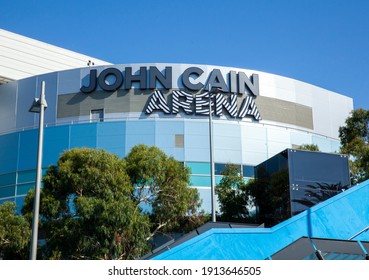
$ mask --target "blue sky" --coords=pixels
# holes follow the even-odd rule
[[[1,0],[0,28],[114,63],[162,62],[207,64],[237,67],[263,71],[288,77],[309,83],[352,97],[354,101],[354,107],[369,109],[369,0],[188,0],[138,0],[80,1],[15,0],[9,1]]]

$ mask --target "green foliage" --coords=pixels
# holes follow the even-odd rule
[[[136,207],[135,203],[130,199],[133,188],[125,169],[125,163],[116,156],[101,150],[82,148],[67,151],[62,154],[56,166],[50,166],[43,179],[44,185],[41,195],[41,204],[40,209],[41,217],[40,228],[46,235],[46,245],[41,252],[41,257],[45,258],[68,259],[133,259],[147,252],[146,238],[149,234],[150,225],[147,217],[142,215]],[[27,215],[32,207],[32,192],[27,197],[22,211]]]
[[[319,152],[320,151],[318,145],[314,144],[302,144],[304,145],[300,145],[299,148],[299,149],[309,151],[315,151]]]
[[[368,143],[368,139],[369,133],[368,129],[369,115],[369,111],[361,108],[352,111],[350,115],[345,122],[345,126],[339,128],[339,135],[341,142],[341,146],[345,147],[349,146],[352,141],[359,139],[363,140],[363,142]]]
[[[240,168],[233,164],[227,164],[225,169],[222,173],[223,177],[220,182],[216,187],[216,191],[220,208],[220,212],[218,220],[222,221],[231,222],[250,222],[250,214],[248,209],[252,202],[250,197],[248,185],[244,180],[241,174]]]
[[[199,195],[196,189],[187,187],[189,183],[190,174],[190,170],[172,157],[169,157],[158,148],[154,146],[139,145],[132,148],[131,152],[125,157],[127,171],[132,183],[136,188],[134,199],[138,203],[144,203],[152,208],[151,220],[153,224],[153,234],[160,230],[165,231],[171,230],[179,226],[179,220],[195,214],[200,204]]]
[[[6,202],[0,205],[0,259],[27,259],[29,255],[29,250],[30,238],[31,234],[30,225],[25,218],[21,216],[16,214],[16,205],[12,202]]]
[[[78,148],[64,152],[59,159],[56,166],[50,166],[43,179],[44,185],[41,193],[40,220],[40,228],[46,237],[46,245],[40,250],[39,257],[46,259],[135,259],[147,253],[149,249],[148,240],[159,230],[172,228],[178,225],[178,221],[189,214],[194,214],[199,204],[198,195],[195,189],[188,188],[189,172],[182,164],[167,156],[158,148],[140,145],[133,148],[126,158],[122,159],[105,151],[83,148]],[[22,212],[29,220],[32,211],[33,195],[32,190],[27,196]],[[152,211],[147,214],[141,209],[151,207]]]
[[[365,180],[369,179],[369,142],[368,144],[369,136],[368,124],[369,122],[369,111],[362,109],[357,109],[352,111],[350,115],[345,122],[345,126],[339,127],[339,135],[341,142],[341,152],[350,156],[350,161],[351,183],[354,184],[359,183]]]

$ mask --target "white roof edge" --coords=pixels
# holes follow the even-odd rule
[[[0,28],[0,83],[5,81],[16,80],[36,75],[44,74],[50,72],[59,71],[83,67],[87,67],[90,60],[95,66],[104,65],[111,65],[111,63],[86,55],[65,49],[27,37]]]

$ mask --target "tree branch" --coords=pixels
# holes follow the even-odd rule
[[[152,238],[159,230],[168,224],[168,222],[167,222],[160,224],[150,235],[150,236],[145,239],[148,240]]]

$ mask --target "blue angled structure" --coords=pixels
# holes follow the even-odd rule
[[[369,241],[369,180],[366,181],[343,192],[285,221],[271,228],[258,228],[212,229],[194,238],[156,256],[151,259],[158,260],[235,260],[248,259],[255,260],[272,259],[272,255],[295,242],[303,237],[346,240],[356,240],[363,249],[364,253],[367,254],[361,242]]]

